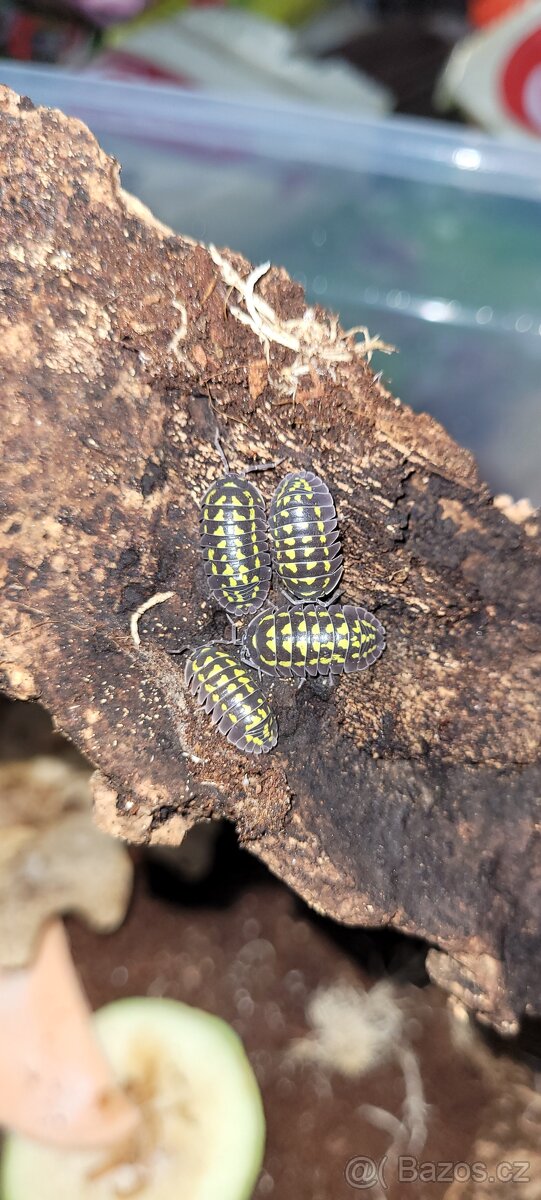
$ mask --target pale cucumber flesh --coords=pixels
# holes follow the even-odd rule
[[[116,1076],[139,1105],[144,1118],[136,1141],[114,1149],[75,1151],[58,1150],[17,1135],[8,1135],[2,1159],[1,1200],[164,1200],[250,1200],[263,1157],[265,1124],[259,1089],[242,1044],[230,1026],[212,1015],[172,1000],[143,998],[118,1001],[95,1013],[96,1030]]]

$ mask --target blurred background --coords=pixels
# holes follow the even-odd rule
[[[5,0],[0,9],[2,79],[35,99],[81,117],[121,163],[123,183],[175,230],[240,250],[255,263],[272,259],[304,284],[308,297],[338,313],[344,326],[365,324],[399,351],[377,363],[394,392],[415,408],[431,410],[474,453],[493,492],[541,502],[540,446],[541,288],[541,4],[502,0],[249,0],[190,4],[183,0]]]
[[[372,362],[404,402],[435,414],[478,458],[481,473],[513,520],[525,515],[510,499],[541,500],[541,3],[500,0],[235,0],[191,4],[186,0],[4,0],[0,5],[0,81],[42,103],[82,118],[121,164],[123,184],[176,231],[285,266],[314,300],[337,313],[345,327],[364,325],[398,350]],[[424,966],[426,947],[394,934],[342,929],[315,915],[238,846],[230,827],[216,823],[192,832],[180,850],[123,851],[104,875],[107,853],[91,832],[89,767],[56,732],[40,707],[0,702],[0,1019],[21,1010],[10,971],[36,972],[35,946],[52,914],[80,913],[66,925],[77,976],[93,1008],[131,996],[174,999],[220,1015],[241,1037],[264,1097],[268,1147],[253,1195],[260,1200],[344,1200],[367,1188],[363,1163],[406,1152],[433,1164],[452,1159],[466,1170],[437,1182],[434,1175],[406,1180],[410,1199],[497,1200],[541,1197],[541,1116],[538,1029],[533,1022],[506,1044],[472,1024],[464,1010],[430,985]],[[88,1192],[70,1184],[70,1200],[136,1195],[199,1199],[199,1190],[154,1191],[153,1178],[126,1173],[124,1159],[93,1172]],[[63,1198],[44,1185],[49,1171],[15,1137],[0,1191],[3,1200]],[[9,1056],[6,1033],[0,1044],[0,1122],[46,1139],[49,1092],[25,1125],[30,1092],[5,1100]],[[528,1160],[527,1186],[497,1176],[500,1161]],[[474,1182],[468,1164],[480,1158],[492,1183]],[[66,963],[53,971],[57,993],[69,993]],[[404,1200],[404,1187],[392,1175],[385,1194]],[[220,1190],[220,1199],[248,1197],[245,1190]],[[367,1194],[382,1197],[382,1181],[373,1177]],[[97,895],[108,910],[97,919]]]

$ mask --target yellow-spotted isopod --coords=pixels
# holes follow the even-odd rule
[[[212,483],[204,496],[201,507],[200,543],[204,559],[204,568],[212,595],[234,620],[249,615],[261,607],[269,592],[271,576],[271,561],[268,548],[266,518],[264,500],[258,488],[250,481],[240,475],[229,473]]]
[[[243,662],[265,673],[287,678],[296,677],[300,679],[316,675],[331,676],[362,671],[377,660],[385,648],[385,630],[377,618],[362,607],[348,604],[326,606],[319,602],[265,610],[254,617],[242,635],[241,654]]]
[[[213,644],[208,644],[193,650],[186,664],[185,680],[190,689],[218,729],[230,742],[243,752],[256,754],[267,753],[276,745],[278,732],[276,719],[259,685],[237,656]]]
[[[292,472],[283,478],[273,495],[269,515],[269,530],[273,563],[280,587],[287,597],[304,601],[321,599],[335,591],[342,573],[343,565],[334,503],[327,485],[313,472]]]

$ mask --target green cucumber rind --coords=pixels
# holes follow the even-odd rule
[[[144,1022],[152,1015],[163,1034],[165,1024],[171,1022],[172,1031],[178,1035],[183,1020],[185,1030],[190,1026],[211,1032],[221,1046],[227,1044],[232,1052],[231,1060],[236,1068],[244,1090],[243,1100],[250,1105],[252,1121],[252,1138],[251,1163],[247,1165],[245,1186],[238,1193],[238,1200],[250,1200],[262,1165],[265,1146],[265,1118],[261,1095],[256,1078],[240,1038],[228,1023],[216,1015],[172,999],[164,998],[133,997],[111,1002],[93,1014],[98,1034],[113,1021],[128,1014],[136,1020],[139,1012]],[[10,1133],[5,1135],[0,1161],[0,1200],[30,1200],[26,1194],[19,1193],[17,1185],[19,1151],[26,1151],[29,1139]]]

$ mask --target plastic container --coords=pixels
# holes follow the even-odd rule
[[[398,347],[400,353],[377,361],[395,392],[416,409],[426,409],[438,416],[458,440],[472,448],[492,489],[541,502],[541,147],[499,142],[463,128],[410,120],[365,121],[314,109],[243,102],[159,86],[121,84],[3,62],[0,79],[37,102],[58,107],[83,119],[122,165],[123,184],[176,230],[242,251],[255,263],[269,258],[285,267],[306,286],[308,297],[338,312],[344,325],[364,324]]]

